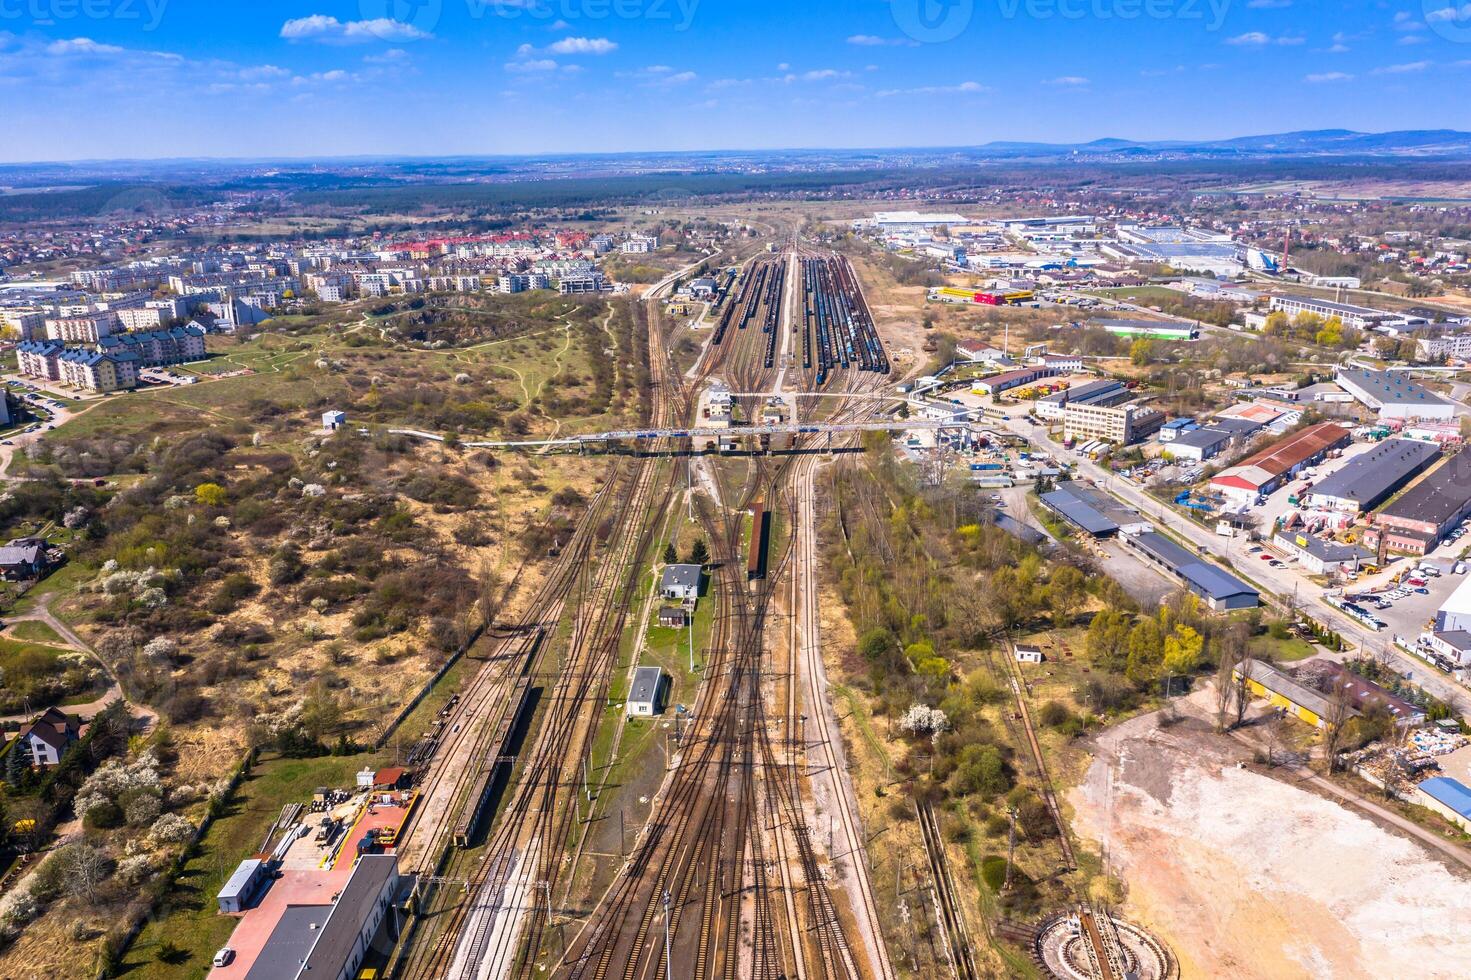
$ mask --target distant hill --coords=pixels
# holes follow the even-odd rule
[[[978,155],[1008,157],[1107,157],[1153,155],[1168,157],[1235,156],[1402,156],[1471,156],[1471,133],[1446,129],[1396,131],[1381,133],[1366,133],[1340,129],[1326,129],[1197,141],[1139,141],[1116,138],[1104,138],[1077,144],[1002,141],[990,142],[974,148]]]

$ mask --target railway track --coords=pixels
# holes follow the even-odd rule
[[[960,898],[951,871],[938,820],[931,804],[926,801],[916,803],[917,816],[932,874],[937,915],[942,927],[942,934],[953,971],[958,980],[979,980],[980,976],[971,953],[971,945]]]

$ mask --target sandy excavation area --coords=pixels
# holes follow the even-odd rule
[[[1084,783],[1070,792],[1077,832],[1095,841],[1107,841],[1113,869],[1128,883],[1124,915],[1154,930],[1180,957],[1183,977],[1358,978],[1383,977],[1463,978],[1471,975],[1471,880],[1437,860],[1420,844],[1382,828],[1358,813],[1285,782],[1236,767],[1245,750],[1210,733],[1204,722],[1189,718],[1163,730],[1151,714],[1106,733]]]

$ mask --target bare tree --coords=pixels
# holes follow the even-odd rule
[[[1246,629],[1244,623],[1232,623],[1221,635],[1218,640],[1219,656],[1215,690],[1216,704],[1216,728],[1219,733],[1227,730],[1232,697],[1237,681],[1234,672],[1238,667],[1244,668],[1244,658],[1246,654]]]
[[[58,863],[63,887],[68,894],[89,904],[95,903],[98,890],[111,873],[112,863],[105,853],[88,843],[80,842],[67,846],[54,857]]]
[[[1243,724],[1250,700],[1250,691],[1248,685],[1248,681],[1255,659],[1253,652],[1248,645],[1243,651],[1235,670],[1235,681],[1233,685],[1234,705],[1234,719],[1232,727],[1238,727]]]
[[[496,567],[487,559],[482,559],[475,581],[478,608],[481,626],[487,630],[491,627],[499,613],[503,596],[503,579]]]
[[[1338,770],[1339,763],[1338,756],[1344,733],[1344,726],[1351,715],[1351,708],[1346,686],[1342,679],[1335,678],[1327,702],[1325,713],[1321,719],[1324,726],[1324,747],[1327,758],[1328,771],[1330,775]]]

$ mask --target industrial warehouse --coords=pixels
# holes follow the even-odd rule
[[[1202,599],[1214,611],[1255,608],[1260,603],[1260,593],[1217,565],[1207,563],[1159,532],[1148,531],[1143,533],[1123,535],[1122,540],[1155,565],[1179,580],[1184,587]]]
[[[1350,429],[1335,422],[1324,422],[1304,429],[1289,436],[1212,478],[1209,485],[1226,497],[1247,504],[1260,495],[1271,493],[1304,468],[1320,461],[1333,451],[1349,445],[1352,439]]]
[[[1313,486],[1307,500],[1308,506],[1355,515],[1375,508],[1411,479],[1429,467],[1439,458],[1440,448],[1433,443],[1404,439],[1389,439],[1351,460],[1336,472]]]
[[[1122,530],[1131,533],[1142,533],[1150,528],[1146,521],[1136,512],[1120,503],[1112,497],[1088,485],[1073,481],[1059,483],[1056,490],[1041,495],[1042,502],[1051,510],[1075,527],[1094,537],[1110,537]]]
[[[1372,524],[1365,534],[1365,543],[1377,548],[1382,534],[1387,550],[1414,555],[1425,555],[1432,551],[1471,514],[1471,455],[1463,452],[1453,456],[1374,515]]]

